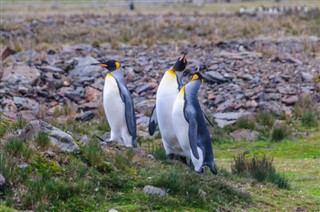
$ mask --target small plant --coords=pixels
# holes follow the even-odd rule
[[[274,141],[280,141],[284,140],[284,139],[289,137],[290,133],[289,129],[283,124],[281,124],[276,126],[275,126],[272,131],[271,136],[271,140]]]
[[[35,142],[37,146],[44,150],[47,150],[50,146],[50,141],[49,134],[46,132],[41,131],[36,135],[35,140]]]
[[[282,174],[277,173],[275,168],[273,165],[273,158],[268,158],[264,155],[263,157],[259,157],[255,155],[250,159],[247,159],[245,155],[241,154],[235,157],[234,156],[234,161],[231,166],[231,170],[233,174],[236,174],[242,176],[250,176],[257,180],[258,182],[262,182],[267,181],[272,183],[276,185],[280,188],[282,188],[289,189],[290,187],[289,180]]]
[[[17,137],[10,137],[7,141],[4,146],[4,149],[9,155],[19,157],[21,156],[24,148],[24,144],[22,140]]]
[[[8,126],[6,125],[2,126],[0,126],[0,138],[3,138],[6,134],[8,130]]]
[[[98,142],[94,140],[90,140],[88,144],[89,145],[84,146],[81,151],[83,156],[90,166],[96,167],[99,170],[103,172],[107,172],[111,169],[109,165],[105,161],[105,153]]]
[[[156,148],[152,153],[157,160],[161,160],[163,161],[168,159],[165,151],[163,148]]]
[[[237,128],[242,129],[251,129],[251,130],[255,129],[256,125],[256,122],[254,118],[252,117],[246,116],[242,116],[244,117],[240,117],[237,121],[236,124]]]
[[[13,123],[12,127],[14,130],[23,129],[27,123],[27,121],[22,117],[20,115],[15,123]]]
[[[318,125],[316,114],[313,114],[315,113],[309,111],[309,112],[304,113],[301,118],[301,121],[302,125],[308,127],[308,128],[317,127]]]
[[[11,158],[8,154],[2,153],[0,153],[0,172],[6,180],[5,184],[11,184],[18,178],[16,177],[17,173],[16,167],[14,164]]]
[[[257,121],[260,123],[265,126],[272,127],[274,125],[275,121],[274,115],[272,113],[265,111],[260,111],[257,115]]]
[[[318,110],[316,106],[316,104],[313,100],[310,95],[301,95],[295,105],[293,110],[293,114],[298,118],[300,118],[306,113],[311,112],[315,114],[317,114]]]

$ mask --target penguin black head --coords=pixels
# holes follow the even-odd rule
[[[184,53],[183,56],[179,57],[177,61],[175,63],[173,67],[174,71],[181,72],[183,72],[186,68],[187,63],[186,56],[187,53]]]
[[[101,63],[94,63],[90,65],[95,65],[103,67],[107,69],[111,72],[116,70],[121,67],[120,63],[118,61],[114,60],[109,60],[109,61]]]

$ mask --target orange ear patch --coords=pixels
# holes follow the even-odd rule
[[[116,69],[118,69],[120,67],[120,63],[119,62],[115,62]]]
[[[199,79],[199,78],[198,74],[194,74],[191,79],[191,80],[195,80]]]

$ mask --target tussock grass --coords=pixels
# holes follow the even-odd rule
[[[15,137],[10,137],[4,145],[4,149],[6,153],[7,153],[12,157],[16,157],[20,159],[29,160],[32,156],[32,152],[24,142],[18,137],[14,136]]]
[[[275,126],[274,127],[271,133],[271,140],[274,141],[281,141],[289,137],[290,135],[290,131],[288,127],[284,124],[280,124]]]
[[[264,126],[271,127],[273,126],[275,122],[275,118],[273,114],[271,112],[261,111],[257,113],[256,117],[258,122]]]
[[[47,150],[50,146],[50,141],[49,134],[46,132],[42,132],[42,131],[40,132],[36,135],[35,140],[36,145],[42,149],[43,150]]]
[[[264,155],[263,157],[259,157],[255,155],[250,159],[247,159],[245,155],[241,154],[235,157],[234,156],[234,160],[231,166],[232,173],[235,174],[242,176],[250,176],[257,180],[258,182],[262,182],[267,181],[272,183],[276,185],[280,188],[289,189],[290,187],[289,181],[283,174],[277,173],[275,168],[273,165],[273,158],[268,158]]]
[[[236,124],[236,128],[241,129],[249,129],[254,130],[256,127],[256,121],[254,117],[244,116],[242,117],[241,117],[237,120]]]

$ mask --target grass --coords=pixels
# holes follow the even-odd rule
[[[36,145],[42,149],[43,150],[47,150],[50,146],[50,141],[49,134],[47,132],[43,132],[41,131],[36,135],[35,140]]]
[[[288,179],[282,174],[278,173],[273,165],[273,158],[267,158],[265,155],[261,157],[254,155],[251,159],[247,159],[245,155],[246,154],[241,154],[235,157],[234,156],[234,161],[232,165],[231,166],[231,170],[233,174],[236,174],[241,176],[245,176],[249,175],[255,179],[259,182],[269,181],[270,182],[276,185],[280,188],[289,189],[290,185]]]
[[[274,126],[274,127],[271,134],[271,140],[274,141],[281,141],[289,137],[290,136],[290,132],[288,128],[285,124],[281,124]]]

